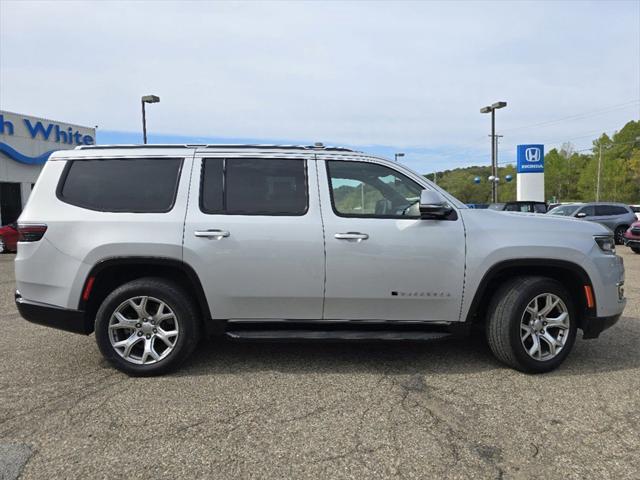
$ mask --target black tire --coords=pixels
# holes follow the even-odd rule
[[[640,254],[640,247],[630,247],[633,252],[637,254]]]
[[[622,225],[624,226],[619,226],[615,229],[614,234],[614,240],[616,245],[622,245],[624,242],[624,234],[629,227]]]
[[[550,371],[558,367],[569,354],[574,344],[577,330],[577,320],[571,297],[561,283],[550,278],[529,276],[510,279],[501,286],[494,296],[489,307],[486,328],[487,340],[492,351],[498,360],[507,365],[520,371],[528,373],[541,373]],[[558,296],[565,304],[569,318],[569,326],[564,345],[555,357],[545,360],[538,360],[529,355],[521,339],[521,321],[530,302],[539,295],[547,293]]]
[[[96,341],[103,356],[116,368],[132,376],[149,376],[163,374],[175,369],[191,354],[197,345],[200,335],[200,321],[198,317],[198,311],[191,297],[177,284],[162,278],[146,277],[129,282],[117,288],[107,296],[100,306],[96,316],[95,329]],[[152,297],[161,301],[174,313],[175,321],[179,329],[179,333],[171,350],[165,357],[150,364],[136,364],[123,358],[112,345],[109,336],[109,322],[118,307],[129,299],[144,296]]]

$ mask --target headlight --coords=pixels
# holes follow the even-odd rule
[[[594,236],[595,241],[599,247],[604,253],[611,254],[615,254],[615,242],[613,236]]]

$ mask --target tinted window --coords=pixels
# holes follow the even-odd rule
[[[546,213],[547,211],[547,209],[546,204],[534,204],[533,207],[534,213]]]
[[[168,212],[172,207],[175,199],[182,159],[112,159],[72,161],[68,164],[62,185],[58,190],[58,196],[64,202],[93,210],[113,212]]]
[[[562,205],[554,208],[549,211],[548,213],[554,215],[558,215],[569,216],[573,215],[579,207],[579,205]]]
[[[203,164],[201,194],[201,206],[202,210],[208,213],[222,213],[224,209],[223,175],[224,169],[224,159],[204,159]]]
[[[417,183],[396,171],[384,166],[372,163],[364,162],[328,161],[327,166],[329,172],[332,201],[335,212],[340,215],[353,216],[396,218],[419,218],[419,202],[420,194],[423,188]]]
[[[587,216],[595,216],[595,210],[594,206],[586,206],[582,208],[576,213],[583,213]]]
[[[600,216],[623,215],[629,212],[624,207],[611,205],[596,205],[596,215]]]
[[[517,211],[528,212],[528,205],[524,204],[506,204],[503,209],[505,211]]]
[[[202,210],[207,213],[217,213],[259,215],[303,215],[307,209],[306,162],[300,160],[280,159],[205,159],[203,165],[201,203]]]

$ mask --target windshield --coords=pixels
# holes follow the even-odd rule
[[[557,215],[570,216],[574,214],[579,207],[580,209],[580,205],[561,205],[550,210],[548,213],[552,215]]]

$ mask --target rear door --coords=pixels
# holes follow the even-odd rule
[[[192,174],[189,202],[184,233],[184,261],[194,268],[201,280],[214,319],[321,319],[324,291],[324,244],[318,197],[315,160],[313,155],[284,155],[271,157],[231,154],[226,156],[199,153],[196,157]]]
[[[596,205],[595,207],[596,221],[604,225],[613,230],[617,227],[621,217],[623,215],[628,212],[624,208],[614,205]]]

